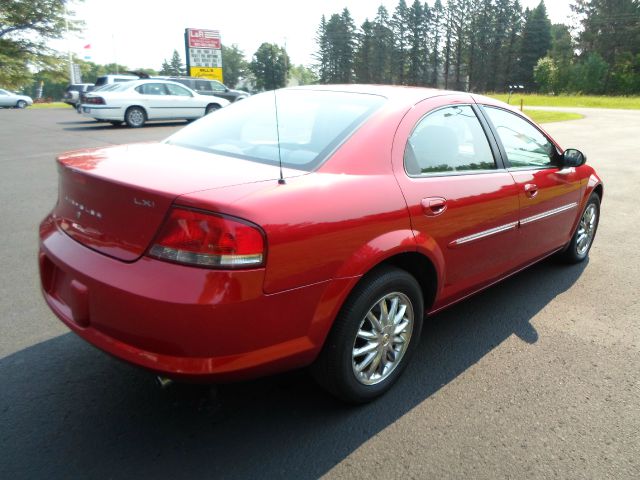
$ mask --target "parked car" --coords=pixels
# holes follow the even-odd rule
[[[82,113],[97,120],[109,122],[117,126],[124,122],[130,127],[136,128],[141,127],[149,120],[185,119],[190,120],[199,118],[230,103],[224,99],[201,95],[182,85],[175,82],[154,79],[152,80],[138,80],[105,86],[83,96]]]
[[[597,230],[604,185],[579,150],[563,149],[529,118],[501,102],[475,94],[378,86],[315,86],[261,93],[185,127],[163,142],[71,152],[59,157],[60,190],[57,204],[40,226],[40,271],[44,298],[56,315],[82,338],[115,356],[169,378],[225,382],[309,366],[321,385],[348,402],[366,402],[388,390],[404,369],[418,345],[424,317],[444,309],[552,254],[569,263],[585,261]]]
[[[248,92],[240,90],[234,90],[229,88],[219,81],[201,78],[189,77],[168,77],[168,79],[182,84],[203,95],[211,95],[220,97],[232,102],[238,101],[246,98],[250,96]]]
[[[140,76],[128,74],[110,74],[101,76],[96,79],[95,88],[114,83],[120,83],[137,80],[141,80]]]
[[[63,97],[63,101],[69,105],[73,106],[74,108],[78,108],[81,104],[81,95],[89,92],[93,91],[95,87],[94,84],[86,83],[80,84],[70,84],[65,91]]]
[[[0,89],[0,108],[16,108],[23,109],[33,104],[32,98],[28,96],[15,93],[11,91],[3,89]]]

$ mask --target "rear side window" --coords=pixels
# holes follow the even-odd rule
[[[505,149],[509,163],[513,167],[538,168],[552,167],[556,162],[557,154],[555,146],[537,129],[527,121],[517,115],[502,109],[491,107],[484,107],[484,110],[488,115],[496,130]]]
[[[167,91],[164,84],[156,83],[148,83],[137,86],[135,90],[142,94],[149,95],[167,95]]]
[[[481,125],[473,110],[470,106],[458,105],[440,109],[428,114],[418,122],[409,138],[405,148],[404,161],[406,172],[412,176],[434,173],[459,172],[496,169],[496,165],[487,138]]]
[[[95,85],[97,87],[107,84],[107,77],[103,76],[97,78]]]
[[[385,98],[377,95],[372,95],[330,91],[318,91],[305,89],[274,92],[267,92],[230,105],[181,130],[169,138],[166,142],[182,146],[245,159],[262,163],[278,164],[280,153],[283,166],[310,171],[320,165],[346,137],[355,131],[362,122],[384,103]],[[277,129],[275,104],[277,100],[278,127]]]

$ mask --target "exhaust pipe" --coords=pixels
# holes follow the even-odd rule
[[[170,387],[174,382],[172,379],[166,377],[160,376],[156,376],[156,382],[158,386],[162,389],[166,389]]]

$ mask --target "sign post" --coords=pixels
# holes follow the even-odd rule
[[[221,39],[219,31],[188,28],[185,31],[185,42],[187,73],[190,76],[216,80],[223,82]]]

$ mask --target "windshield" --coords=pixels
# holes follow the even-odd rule
[[[299,89],[263,93],[224,108],[181,130],[167,139],[167,143],[241,158],[262,163],[279,164],[279,151],[283,166],[308,171],[315,169],[367,118],[384,103],[385,98],[377,95]],[[277,102],[278,128],[276,128],[276,100]]]
[[[94,89],[93,92],[100,91],[98,92],[113,91],[123,91],[129,88],[131,86],[125,83],[111,83],[113,84],[108,84]]]

